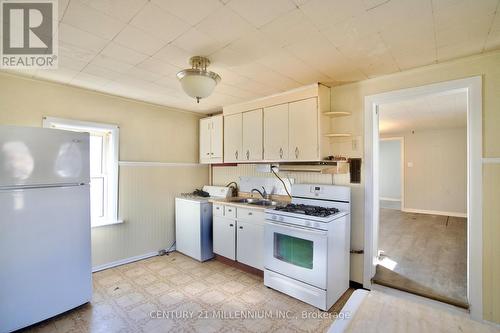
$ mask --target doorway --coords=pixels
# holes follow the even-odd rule
[[[466,95],[466,182],[466,209],[464,215],[467,219],[466,228],[466,265],[466,298],[472,318],[480,318],[482,314],[482,225],[481,198],[482,176],[481,164],[482,150],[482,119],[481,76],[466,79],[451,81],[384,93],[365,97],[365,169],[366,173],[365,192],[365,250],[364,279],[363,284],[365,288],[371,289],[373,283],[377,283],[377,267],[385,257],[379,256],[380,234],[381,229],[380,220],[380,213],[384,211],[380,204],[380,130],[379,126],[380,116],[380,111],[385,104],[395,103],[427,96],[436,96],[449,94],[462,93]],[[416,216],[417,220],[420,213],[443,213],[433,208],[426,212],[409,212],[408,201],[408,192],[406,188],[405,199],[405,204],[400,207],[408,213]],[[412,161],[405,161],[405,169],[408,170],[408,166],[412,167]],[[386,261],[386,265],[397,265],[397,262]]]

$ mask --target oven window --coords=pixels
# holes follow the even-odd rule
[[[313,269],[313,241],[302,239],[279,233],[274,233],[274,257],[280,260],[291,264],[297,266],[309,269]]]

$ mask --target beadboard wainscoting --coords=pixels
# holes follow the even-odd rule
[[[351,216],[351,249],[356,250],[363,249],[364,240],[363,213],[360,207],[363,207],[364,193],[363,188],[358,184],[353,185],[349,183],[349,174],[344,174],[333,175],[331,174],[324,174],[313,172],[280,172],[278,173],[286,183],[288,181],[284,178],[293,178],[295,183],[324,184],[329,184],[351,186],[351,192],[352,207]],[[273,173],[268,173],[256,172],[256,164],[240,164],[236,166],[216,166],[212,167],[212,185],[225,185],[232,181],[239,183],[239,177],[243,176],[250,177],[274,177]],[[351,254],[351,265],[350,269],[351,273],[350,280],[362,283],[363,275],[363,256],[360,254]]]
[[[121,162],[120,161],[119,188],[119,217],[125,221],[121,224],[92,228],[92,266],[96,269],[105,266],[113,266],[113,263],[120,264],[125,260],[155,253],[162,249],[170,248],[175,239],[175,197],[184,192],[192,192],[195,187],[199,188],[208,183],[208,166],[192,163]]]

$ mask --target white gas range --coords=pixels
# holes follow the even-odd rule
[[[264,281],[265,285],[299,299],[325,311],[331,307],[349,287],[350,225],[350,188],[344,186],[301,184],[293,184],[292,189],[292,202],[286,206],[273,209],[266,210],[265,239],[265,264]]]

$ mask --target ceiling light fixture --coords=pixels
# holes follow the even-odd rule
[[[208,58],[200,56],[194,56],[189,59],[192,68],[183,70],[177,73],[177,76],[181,83],[181,85],[186,94],[196,99],[199,104],[200,99],[208,97],[213,91],[216,85],[220,82],[221,78],[216,72],[207,71],[207,67],[211,64]]]

